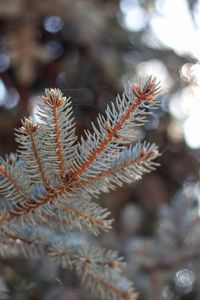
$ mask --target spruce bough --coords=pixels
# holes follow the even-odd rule
[[[46,94],[42,99],[39,111],[40,122],[36,123],[30,118],[22,119],[22,126],[16,132],[16,139],[19,144],[19,148],[16,154],[11,154],[0,160],[0,193],[2,197],[0,203],[0,256],[5,257],[24,255],[30,257],[34,255],[46,254],[52,260],[64,268],[71,268],[76,271],[84,287],[88,288],[93,296],[97,296],[102,299],[136,299],[132,284],[120,273],[123,266],[122,260],[115,251],[72,240],[69,233],[75,230],[88,232],[95,235],[110,229],[113,221],[109,216],[107,209],[94,202],[93,198],[99,196],[101,192],[107,192],[126,182],[131,183],[141,178],[143,174],[150,172],[158,165],[155,161],[159,153],[156,145],[145,142],[137,142],[137,129],[147,121],[148,114],[157,107],[159,102],[156,98],[160,91],[160,87],[155,78],[149,77],[143,86],[136,84],[130,84],[125,89],[123,94],[116,97],[116,103],[112,103],[106,107],[105,115],[99,115],[97,119],[97,126],[92,123],[93,132],[86,130],[84,135],[78,140],[75,131],[71,100],[64,97],[59,89],[47,89]]]

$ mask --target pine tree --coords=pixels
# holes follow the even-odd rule
[[[82,285],[90,290],[93,297],[97,296],[103,299],[136,299],[132,285],[121,273],[123,262],[116,252],[81,242],[74,242],[70,237],[70,232],[74,230],[84,231],[96,235],[111,228],[112,222],[107,209],[94,202],[93,198],[99,196],[101,192],[107,192],[125,183],[131,183],[141,178],[143,174],[154,170],[158,164],[154,161],[159,153],[156,145],[145,142],[137,142],[137,129],[147,121],[147,116],[152,113],[152,109],[157,108],[159,102],[156,98],[160,91],[160,87],[155,78],[149,77],[143,86],[136,84],[130,84],[126,87],[122,96],[118,95],[115,103],[108,105],[104,115],[99,115],[97,119],[97,126],[92,123],[93,133],[85,129],[85,136],[78,139],[75,132],[75,127],[70,99],[66,99],[58,89],[47,89],[46,94],[42,99],[39,112],[40,122],[36,123],[32,118],[26,118],[22,120],[22,126],[16,132],[16,140],[19,144],[19,148],[16,154],[11,154],[0,160],[0,192],[2,196],[0,203],[0,256],[5,257],[24,255],[30,257],[44,253],[52,260],[62,267],[74,269],[80,278]]]

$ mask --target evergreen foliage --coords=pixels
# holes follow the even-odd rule
[[[39,114],[41,122],[37,123],[30,118],[22,119],[22,126],[16,131],[16,139],[19,144],[18,154],[11,154],[0,161],[0,192],[2,196],[0,203],[0,253],[2,257],[22,255],[30,257],[44,253],[52,260],[64,268],[71,268],[76,271],[84,287],[88,288],[94,297],[99,297],[103,299],[136,299],[132,284],[120,274],[124,264],[115,251],[93,246],[71,239],[70,232],[77,230],[84,231],[96,235],[111,228],[112,221],[107,210],[94,202],[92,197],[98,197],[101,192],[107,192],[126,182],[131,183],[141,178],[143,174],[150,172],[158,165],[154,160],[159,154],[157,146],[146,142],[136,142],[137,136],[137,129],[146,122],[148,116],[154,108],[158,108],[158,100],[154,100],[160,91],[159,83],[156,82],[155,78],[149,77],[142,87],[137,84],[129,84],[122,95],[116,97],[116,103],[111,103],[106,109],[105,116],[99,115],[97,121],[97,126],[92,123],[93,132],[86,130],[85,135],[78,140],[76,135],[70,99],[66,99],[58,89],[52,89],[46,90],[46,94],[42,99]]]

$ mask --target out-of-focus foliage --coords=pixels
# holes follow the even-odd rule
[[[135,278],[139,287],[146,299],[160,299],[161,295],[165,299],[175,299],[177,297],[189,295],[194,296],[194,288],[196,295],[199,295],[199,267],[198,263],[200,256],[199,250],[200,238],[198,194],[199,194],[199,189],[198,185],[192,182],[185,182],[179,192],[175,195],[170,204],[162,205],[158,210],[154,227],[154,233],[151,237],[147,236],[141,236],[140,231],[142,226],[140,216],[143,212],[142,208],[132,204],[126,206],[121,216],[121,225],[124,230],[125,236],[121,237],[126,245],[125,249],[128,263],[128,273],[131,278]],[[137,221],[134,224],[132,220],[138,219],[140,222],[139,226]],[[126,224],[132,223],[131,230]],[[143,223],[145,219],[143,215]]]

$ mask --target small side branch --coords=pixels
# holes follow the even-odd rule
[[[14,177],[11,176],[5,166],[0,166],[0,174],[2,174],[5,180],[6,179],[8,183],[9,181],[10,188],[8,189],[7,183],[6,185],[7,189],[3,187],[0,187],[0,189],[3,189],[4,191],[5,197],[8,193],[10,196],[10,190],[14,189],[14,192],[13,190],[12,194],[16,194],[16,197],[14,198],[18,199],[21,194],[26,201],[26,195],[23,190],[18,184],[14,178]]]
[[[64,162],[63,158],[62,147],[60,137],[60,131],[58,119],[57,111],[56,107],[53,107],[53,113],[55,126],[56,140],[57,148],[57,152],[58,160],[60,168],[61,178],[64,179],[65,177],[65,173]]]
[[[88,158],[86,162],[84,162],[80,168],[76,171],[75,171],[73,175],[75,178],[80,177],[80,175],[84,172],[86,168],[88,168],[97,157],[106,147],[112,140],[116,135],[117,131],[121,129],[124,123],[128,120],[131,113],[135,111],[135,110],[141,103],[143,99],[144,98],[137,98],[134,102],[129,108],[124,115],[115,126],[112,130],[109,131],[100,143],[96,148],[91,154]]]
[[[128,161],[120,164],[116,167],[111,168],[105,171],[104,171],[97,175],[88,179],[89,180],[83,180],[79,182],[78,183],[79,187],[82,187],[95,182],[104,178],[107,177],[111,176],[120,172],[128,168],[133,167],[153,159],[157,157],[159,154],[160,153],[156,150],[152,151],[146,151],[142,149],[139,154],[139,156]]]
[[[83,218],[83,219],[92,223],[93,224],[98,225],[96,226],[100,227],[104,229],[107,229],[108,225],[107,227],[107,222],[103,220],[98,219],[91,216],[87,215],[82,212],[75,209],[71,207],[63,206],[65,205],[59,204],[58,203],[54,205],[56,206],[56,207],[65,211],[73,214],[77,217],[79,218]]]
[[[25,118],[25,121],[21,124],[24,125],[20,128],[20,132],[24,133],[29,137],[31,144],[33,152],[39,173],[40,173],[42,180],[47,190],[50,190],[50,186],[48,181],[45,175],[41,161],[41,159],[37,149],[37,145],[36,144],[34,135],[37,130],[39,126],[37,124],[33,124],[30,120]]]
[[[52,193],[48,195],[45,197],[38,198],[34,203],[32,199],[30,199],[24,203],[23,202],[23,206],[16,206],[6,214],[6,216],[2,218],[1,223],[5,223],[9,222],[18,217],[20,217],[28,214],[34,211],[40,206],[43,204],[52,202],[56,197],[57,196],[61,193],[62,189],[59,188]],[[111,220],[102,220],[98,218],[85,214],[85,213],[74,208],[69,206],[57,203],[54,203],[54,207],[55,207],[70,214],[75,216],[76,217],[84,220],[87,222],[89,222],[99,228],[103,228],[101,229],[106,230],[111,227],[110,226]],[[69,220],[69,224],[71,223]]]
[[[135,300],[136,295],[135,295],[132,283],[124,278],[121,272],[123,263],[122,262],[122,258],[118,257],[117,253],[111,250],[107,250],[103,248],[86,245],[82,245],[74,256],[74,261],[77,273],[81,279],[82,284],[89,289],[93,293],[97,295],[99,294],[102,299],[130,300]]]
[[[73,173],[74,178],[76,178],[80,177],[83,172],[87,169],[104,150],[107,146],[117,135],[118,131],[120,131],[123,127],[125,123],[129,120],[132,113],[133,113],[139,108],[143,101],[146,101],[151,102],[157,95],[159,90],[159,86],[155,83],[155,80],[151,80],[151,78],[150,77],[143,89],[142,88],[141,90],[139,86],[135,85],[132,86],[132,91],[136,98],[132,103],[127,109],[113,128],[110,128],[107,132],[105,136],[99,144],[88,157],[86,161]]]
[[[92,270],[89,270],[88,273],[88,275],[92,277],[102,285],[104,286],[115,293],[120,299],[133,300],[135,300],[136,299],[132,289],[126,291],[126,290],[121,289],[116,286],[112,284],[103,277],[101,276],[96,272]]]
[[[12,233],[8,232],[7,232],[3,231],[5,232],[0,232],[0,236],[4,238],[9,239],[7,238],[14,240],[15,242],[20,241],[28,245],[31,245],[35,243],[36,241],[37,240],[32,241],[34,240],[30,240],[20,236],[18,236]]]
[[[63,155],[63,151],[61,141],[60,131],[58,113],[58,109],[59,107],[64,105],[66,99],[64,98],[66,97],[62,97],[61,91],[56,89],[49,89],[51,90],[46,90],[46,97],[43,97],[43,101],[49,106],[51,107],[53,115],[55,128],[56,141],[57,147],[57,155],[59,164],[61,179],[64,179],[65,177],[65,171]]]

